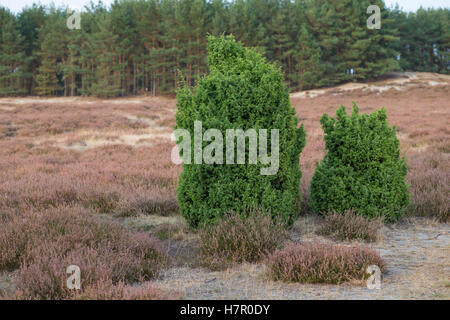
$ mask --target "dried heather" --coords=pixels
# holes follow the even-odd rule
[[[362,280],[367,278],[366,269],[369,265],[377,265],[383,272],[385,269],[385,263],[381,257],[374,251],[365,246],[361,246],[353,245],[349,246],[314,242],[306,243],[290,243],[285,248],[277,250],[266,260],[268,276],[273,280],[279,280],[287,282],[316,283],[321,283],[338,284],[352,280]]]
[[[278,248],[287,239],[287,234],[282,223],[273,223],[270,215],[259,209],[255,210],[251,210],[245,218],[236,213],[232,212],[212,226],[205,226],[200,232],[200,250],[202,262],[204,265],[212,269],[222,269],[236,263],[247,262],[255,262],[260,260]]]
[[[22,298],[41,299],[62,299],[69,298],[74,294],[67,287],[65,282],[67,278],[66,269],[69,265],[76,265],[80,267],[82,288],[104,281],[110,281],[114,284],[122,282],[129,284],[154,278],[162,267],[167,264],[167,257],[161,250],[155,240],[142,233],[130,233],[118,224],[107,222],[99,222],[83,208],[61,207],[38,212],[30,213],[23,217],[18,216],[0,227],[0,270],[13,270],[19,268],[16,278],[18,293]]]
[[[379,238],[380,230],[382,223],[380,219],[370,219],[359,215],[352,211],[349,211],[343,214],[331,213],[326,216],[324,224],[318,229],[317,234],[325,236],[341,241],[360,240],[370,242],[375,242]]]

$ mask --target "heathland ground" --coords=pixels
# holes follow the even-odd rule
[[[198,256],[198,234],[188,229],[177,212],[176,191],[177,179],[182,167],[171,162],[171,151],[174,145],[171,135],[174,125],[175,99],[168,97],[137,97],[109,100],[90,98],[0,98],[0,215],[3,233],[18,219],[48,211],[63,212],[78,212],[92,217],[100,223],[116,223],[131,235],[142,231],[159,239],[162,250],[167,250],[170,260],[158,277],[150,280],[152,287],[163,292],[176,291],[176,295],[194,299],[217,298],[323,299],[328,298],[361,299],[427,298],[450,299],[450,227],[449,223],[450,147],[450,77],[431,73],[391,74],[381,81],[361,84],[354,83],[332,88],[291,93],[291,102],[307,134],[307,141],[300,160],[303,176],[300,183],[303,198],[301,215],[289,231],[290,240],[297,242],[315,240],[327,242],[332,241],[314,233],[324,220],[313,214],[308,205],[310,181],[316,164],[324,155],[323,133],[318,120],[324,112],[333,115],[340,104],[350,107],[354,100],[363,112],[369,112],[384,106],[387,110],[389,123],[396,126],[402,154],[406,156],[409,169],[407,180],[410,185],[411,203],[406,216],[397,223],[384,225],[376,242],[368,245],[377,250],[388,266],[380,290],[369,290],[360,282],[335,285],[287,284],[266,279],[263,264],[242,264],[224,271],[212,271],[200,266]],[[23,279],[24,265],[0,269],[0,291],[7,295],[13,294]],[[40,248],[42,255],[51,255],[51,249]],[[134,283],[132,287],[139,287],[143,283]],[[69,215],[67,224],[75,215]]]

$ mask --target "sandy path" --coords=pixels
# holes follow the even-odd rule
[[[246,264],[221,272],[212,272],[204,268],[180,267],[175,267],[166,271],[159,280],[155,281],[155,285],[162,288],[179,290],[186,299],[403,299],[450,299],[450,224],[430,224],[428,220],[422,220],[391,227],[384,227],[382,240],[373,246],[387,262],[387,271],[382,278],[382,286],[380,290],[370,290],[362,283],[351,283],[339,285],[319,285],[289,284],[278,282],[267,281],[264,274],[264,266],[260,264]],[[297,231],[292,231],[291,240],[298,241],[319,240],[324,241],[328,240],[313,234],[314,222],[308,221],[309,232],[302,234]]]
[[[314,98],[321,95],[329,93],[333,95],[339,95],[349,91],[359,90],[373,92],[379,94],[392,89],[398,91],[402,91],[411,87],[426,86],[448,86],[450,83],[450,76],[448,75],[422,72],[414,72],[396,73],[394,72],[389,74],[390,76],[386,79],[376,81],[367,83],[350,82],[335,87],[320,89],[307,90],[291,93],[291,98]]]

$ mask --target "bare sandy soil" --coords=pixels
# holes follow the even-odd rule
[[[369,245],[381,254],[387,264],[387,271],[383,276],[380,289],[368,289],[365,283],[361,282],[350,283],[339,285],[311,285],[268,281],[265,275],[265,268],[263,264],[245,264],[220,272],[213,272],[203,268],[190,265],[178,265],[166,271],[159,280],[155,281],[156,286],[165,289],[176,289],[183,293],[184,297],[188,299],[370,299],[450,299],[450,225],[437,223],[427,219],[411,219],[395,225],[385,226],[382,231],[382,238],[378,243]],[[290,234],[291,240],[296,242],[316,240],[327,242],[330,241],[317,235],[313,232],[322,221],[313,215],[299,218]],[[195,254],[195,243],[191,240],[186,240],[183,246],[176,246],[189,252],[191,256]],[[172,255],[176,258],[180,253],[174,250]]]
[[[447,85],[450,80],[450,76],[441,74],[421,72],[409,72],[401,73],[393,72],[386,75],[383,80],[365,83],[348,83],[331,88],[299,91],[291,94],[291,98],[313,98],[325,94],[330,93],[333,95],[340,95],[349,91],[360,90],[363,92],[374,92],[379,94],[392,89],[398,91],[402,91],[419,86],[434,86]]]
[[[362,113],[386,106],[390,122],[397,125],[402,153],[408,158],[411,206],[409,215],[397,224],[384,226],[380,240],[370,246],[378,251],[387,262],[387,271],[383,276],[381,290],[369,290],[364,283],[350,283],[342,285],[313,285],[291,284],[267,281],[263,264],[245,264],[220,272],[213,272],[199,266],[197,235],[187,229],[181,218],[177,214],[163,211],[175,202],[176,180],[181,168],[171,163],[170,153],[174,143],[171,135],[174,124],[175,100],[167,98],[141,97],[106,100],[91,98],[0,98],[0,201],[4,198],[11,203],[33,200],[33,204],[63,201],[58,198],[66,189],[76,198],[88,197],[94,199],[101,198],[108,206],[98,214],[99,219],[110,219],[121,223],[132,231],[139,230],[156,234],[161,226],[172,226],[176,231],[163,239],[173,264],[153,283],[160,288],[180,291],[185,298],[194,299],[450,299],[450,224],[437,221],[448,216],[450,175],[449,143],[450,139],[450,76],[425,73],[396,73],[373,83],[353,83],[331,88],[291,93],[291,102],[307,132],[307,143],[300,160],[303,174],[301,185],[303,200],[302,214],[290,231],[291,240],[297,242],[314,240],[330,241],[313,233],[323,220],[312,214],[308,205],[309,185],[316,164],[324,155],[323,134],[318,121],[324,111],[332,115],[340,104],[351,106],[352,101],[357,102]],[[0,289],[12,287],[13,273],[0,274]],[[145,212],[149,203],[163,209],[161,214]],[[125,208],[134,213],[126,217],[115,214],[115,210]],[[0,212],[16,209],[0,208]]]

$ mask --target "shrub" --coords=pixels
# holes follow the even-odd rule
[[[281,223],[273,223],[269,214],[265,213],[260,210],[255,210],[247,211],[247,217],[234,212],[230,212],[215,224],[206,226],[200,231],[200,252],[203,265],[213,269],[220,269],[225,268],[235,263],[248,262],[255,262],[260,260],[272,252],[282,244],[287,237],[287,233],[284,227]]]
[[[450,210],[449,191],[448,187],[450,184],[450,163],[448,160],[448,154],[444,154],[440,153],[435,150],[430,150],[426,152],[418,152],[409,157],[409,164],[410,170],[408,178],[411,184],[410,190],[411,200],[408,211],[409,215],[436,217],[440,222],[450,222]]]
[[[385,269],[385,262],[375,251],[368,248],[354,245],[350,246],[309,242],[300,244],[291,243],[284,248],[276,251],[267,259],[267,268],[269,277],[273,280],[279,280],[289,282],[338,284],[352,280],[363,280],[368,278],[369,274],[366,273],[366,268],[370,265],[377,265],[383,273]]]
[[[336,118],[330,118],[326,113],[322,116],[320,121],[325,134],[325,146],[328,151],[321,163],[317,167],[311,182],[311,205],[314,211],[324,214],[331,212],[343,213],[352,209],[359,214],[370,218],[381,217],[389,221],[397,220],[405,211],[409,202],[408,186],[405,181],[407,170],[405,159],[400,157],[399,142],[396,136],[396,127],[388,127],[386,111],[384,108],[369,114],[358,114],[358,107],[354,103],[351,117],[347,114],[344,105],[337,110]]]
[[[208,40],[208,62],[210,69],[210,74],[200,79],[193,91],[185,86],[177,90],[177,99],[176,128],[189,130],[191,138],[191,165],[184,161],[183,171],[179,179],[177,198],[180,211],[190,225],[196,227],[204,223],[211,223],[229,211],[242,212],[244,207],[263,207],[273,215],[274,220],[279,219],[291,224],[299,212],[298,201],[300,196],[299,185],[301,174],[299,164],[299,155],[305,144],[305,134],[303,127],[297,128],[298,120],[295,116],[295,110],[291,107],[288,93],[283,82],[283,75],[279,68],[269,63],[258,53],[244,47],[230,36],[217,38],[210,36]],[[194,121],[202,121],[202,133],[209,129],[218,129],[222,134],[225,146],[226,129],[255,129],[258,135],[259,129],[267,129],[267,150],[271,150],[271,129],[279,129],[279,168],[275,175],[262,175],[260,170],[270,165],[260,163],[261,157],[258,157],[258,164],[249,164],[249,151],[246,143],[245,164],[194,164]],[[234,149],[235,159],[238,148],[235,143]],[[179,147],[182,140],[180,136],[177,140]],[[203,150],[209,143],[203,141]],[[226,156],[226,149],[224,145],[222,154]]]
[[[326,216],[325,223],[321,226],[317,232],[318,234],[330,237],[337,240],[361,240],[371,242],[378,240],[379,230],[382,224],[380,219],[370,219],[358,215],[352,211],[349,211],[343,214],[332,213]]]
[[[130,233],[118,224],[98,221],[87,213],[86,209],[69,207],[59,207],[50,209],[40,213],[29,213],[24,217],[17,216],[5,224],[0,226],[0,270],[13,270],[19,268],[16,278],[18,293],[22,298],[41,299],[62,299],[72,297],[74,292],[68,289],[65,282],[67,278],[66,269],[69,265],[79,265],[81,272],[81,285],[83,289],[103,281],[111,281],[114,285],[122,282],[126,284],[152,279],[167,262],[167,257],[161,250],[155,240],[142,233]]]

